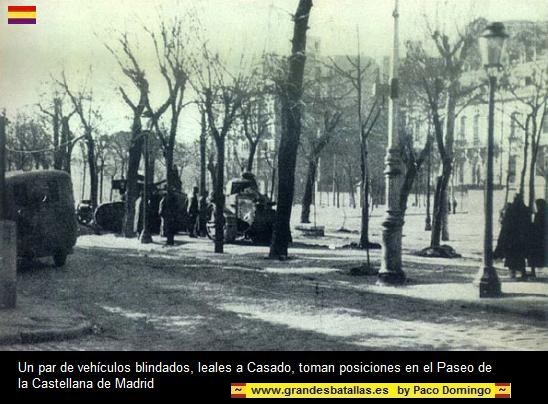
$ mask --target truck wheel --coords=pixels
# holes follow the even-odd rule
[[[53,256],[54,263],[56,267],[61,267],[65,265],[67,257],[67,253],[64,251],[57,251]]]

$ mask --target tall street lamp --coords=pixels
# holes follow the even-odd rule
[[[488,75],[490,88],[489,101],[488,127],[487,150],[487,167],[485,197],[485,214],[484,245],[483,264],[481,270],[481,277],[479,283],[480,298],[485,297],[497,297],[501,296],[501,284],[493,264],[493,190],[494,148],[494,120],[495,94],[497,83],[497,77],[502,68],[501,59],[504,48],[505,40],[508,36],[505,31],[504,25],[499,22],[494,22],[486,28],[480,39],[480,50],[484,66]]]
[[[402,168],[401,153],[399,145],[398,128],[399,97],[398,92],[399,42],[399,22],[398,0],[395,0],[395,8],[393,13],[394,21],[394,34],[389,105],[388,140],[388,147],[385,162],[386,191],[387,214],[383,223],[381,268],[378,275],[378,283],[386,285],[400,285],[405,283],[405,274],[402,268],[402,260],[401,251],[403,219],[399,203],[399,196],[402,180]]]

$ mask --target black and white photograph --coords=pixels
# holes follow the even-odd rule
[[[548,195],[548,4],[547,0],[1,0],[0,6],[0,351],[548,351],[547,199]]]

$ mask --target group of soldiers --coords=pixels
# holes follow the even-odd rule
[[[198,187],[194,187],[190,201],[181,204],[176,187],[168,187],[165,194],[160,201],[158,213],[161,219],[161,223],[160,234],[166,238],[166,245],[170,246],[174,245],[174,236],[180,229],[180,221],[181,209],[186,214],[185,227],[191,237],[206,236],[206,230],[207,214],[209,203],[204,196],[199,196],[199,192]]]
[[[536,268],[544,267],[548,265],[546,254],[547,246],[545,217],[547,208],[545,199],[537,199],[535,203],[536,207],[533,219],[531,209],[525,205],[521,194],[516,194],[513,202],[506,204],[502,215],[501,224],[501,229],[494,255],[494,259],[504,259],[504,265],[509,269],[511,278],[515,278],[517,273],[521,273],[521,277],[524,281],[527,277],[526,270],[526,263],[531,269],[530,277],[536,277]]]

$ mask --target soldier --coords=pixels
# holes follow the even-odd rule
[[[504,258],[504,265],[509,268],[511,278],[515,278],[518,271],[521,275],[521,279],[526,280],[525,263],[528,252],[528,242],[530,226],[530,218],[529,209],[523,204],[523,198],[521,194],[516,194],[513,203],[506,209],[501,228],[496,248],[494,252],[494,259]]]
[[[533,222],[530,228],[529,237],[529,244],[528,263],[531,268],[531,277],[536,277],[536,268],[544,267],[547,266],[546,253],[547,249],[546,238],[546,225],[545,218],[547,207],[545,199],[539,199],[535,201],[536,205],[536,211]]]
[[[190,202],[188,211],[189,219],[189,236],[193,238],[197,237],[196,233],[196,229],[198,225],[197,221],[199,213],[198,192],[198,187],[193,187],[193,193]]]
[[[159,215],[161,218],[161,222],[162,232],[166,238],[166,246],[174,246],[174,237],[176,230],[177,200],[175,193],[175,190],[171,187],[169,187],[166,194],[160,202],[159,209]]]

